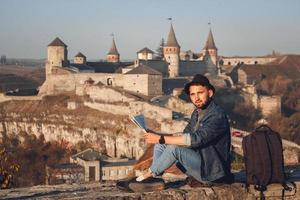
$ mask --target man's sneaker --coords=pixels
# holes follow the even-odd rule
[[[187,177],[186,180],[186,184],[193,188],[198,187],[212,187],[213,185],[213,183],[209,182],[201,182],[192,177]]]
[[[136,182],[135,177],[131,178],[129,178],[117,181],[116,186],[118,189],[129,192],[133,192],[132,191],[129,187],[129,184],[135,182]]]
[[[132,191],[137,192],[146,192],[157,191],[164,190],[165,189],[165,185],[164,180],[160,178],[156,178],[150,177],[140,182],[136,182],[136,181],[129,183],[129,187]]]
[[[220,186],[226,184],[232,184],[234,182],[234,178],[230,176],[225,176],[221,178],[211,182],[201,182],[192,177],[187,177],[186,180],[186,184],[187,184],[191,187],[205,187]]]

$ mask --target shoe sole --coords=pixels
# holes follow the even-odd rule
[[[165,185],[162,181],[161,183],[130,183],[129,186],[130,189],[135,192],[145,192],[160,191],[165,189]]]

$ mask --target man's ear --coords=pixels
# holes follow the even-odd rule
[[[208,91],[210,99],[214,94],[213,90],[209,89]]]

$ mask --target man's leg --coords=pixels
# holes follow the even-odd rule
[[[175,145],[164,145],[166,146],[164,150],[156,160],[152,164],[150,168],[152,175],[156,176],[162,173],[167,169],[173,164],[178,161],[185,169],[187,174],[194,177],[195,178],[200,181],[201,181],[201,160],[202,160],[199,154],[195,151],[189,148],[177,146]]]
[[[167,145],[163,144],[156,144],[154,145],[153,154],[153,158],[152,165],[156,165],[157,161],[162,154],[166,148]]]
[[[163,153],[166,148],[167,145],[163,144],[155,144],[154,146],[153,153],[153,157],[152,166],[153,164],[156,165],[157,163],[157,161]],[[143,181],[143,180],[153,176],[151,172],[150,171],[149,169],[147,172],[140,176],[136,178],[136,181],[141,182],[139,181]]]

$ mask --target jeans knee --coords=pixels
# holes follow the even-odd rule
[[[178,147],[177,145],[167,145],[166,150],[172,152],[177,152],[175,151],[179,148]]]
[[[166,148],[166,145],[164,144],[155,144],[154,146],[154,150],[162,150]]]

